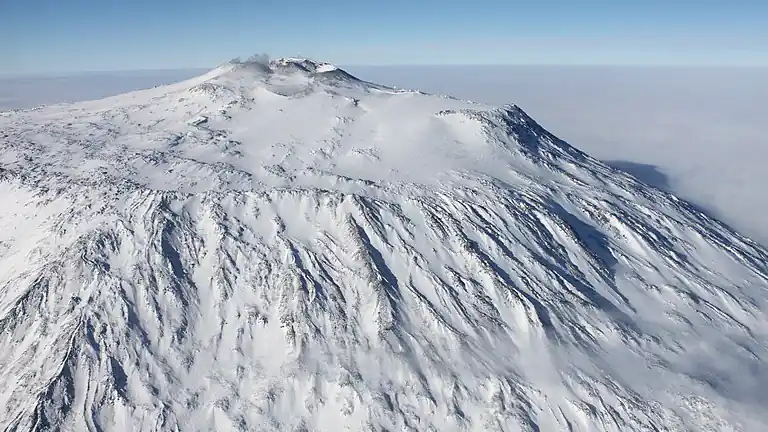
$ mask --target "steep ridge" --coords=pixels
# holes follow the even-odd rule
[[[768,252],[673,196],[608,167],[553,136],[516,106],[495,107],[370,84],[327,64],[301,59],[229,63],[193,80],[98,101],[0,113],[0,351],[0,424],[6,430],[195,430],[334,431],[338,430],[615,431],[761,430],[768,427],[768,332],[767,323]]]

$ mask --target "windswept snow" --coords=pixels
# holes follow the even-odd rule
[[[516,106],[497,107],[370,84],[327,64],[301,59],[230,63],[189,81],[92,102],[0,113],[0,311],[0,426],[12,430],[441,430],[505,431],[760,430],[768,427],[768,333],[767,326],[768,252],[675,197],[604,165],[553,136]]]

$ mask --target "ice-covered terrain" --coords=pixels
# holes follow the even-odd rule
[[[188,81],[97,101],[0,113],[0,426],[7,430],[181,430],[338,431],[342,430],[529,431],[756,431],[768,429],[768,252],[679,199],[598,162],[547,132],[515,105],[496,107],[371,84],[330,65],[294,58],[268,62],[232,62]]]
[[[349,72],[380,84],[389,84],[498,105],[515,102],[551,132],[594,157],[637,176],[641,180],[668,190],[704,209],[736,230],[768,247],[768,227],[764,216],[768,209],[768,194],[761,185],[768,184],[768,172],[763,165],[768,156],[768,106],[762,102],[768,98],[768,70],[757,68],[713,68],[542,66],[353,66],[344,68]],[[205,72],[201,70],[172,70],[92,73],[52,76],[0,77],[0,111],[17,108],[31,108],[39,105],[96,99],[145,88],[181,81]]]

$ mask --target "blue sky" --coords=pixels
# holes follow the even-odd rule
[[[0,2],[0,74],[210,67],[235,57],[263,51],[275,56],[302,55],[342,64],[599,64],[666,65],[768,65],[768,1],[660,0],[573,1],[541,0],[410,0],[371,1],[239,0],[9,0]]]

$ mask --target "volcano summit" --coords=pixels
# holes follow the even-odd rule
[[[96,101],[0,113],[0,427],[5,430],[514,431],[752,431],[768,429],[768,252],[680,199],[606,166],[549,133],[515,105],[496,107],[368,83],[328,63],[291,58],[272,61],[231,62],[195,79]]]

